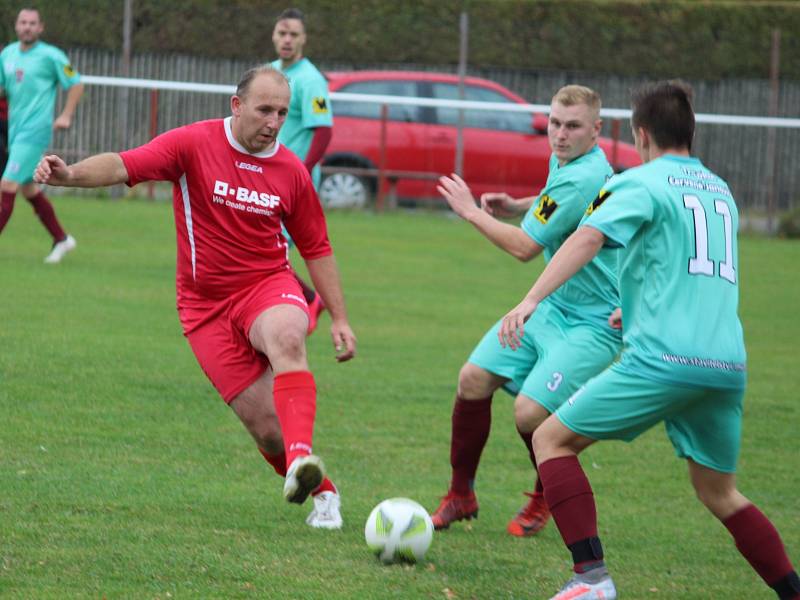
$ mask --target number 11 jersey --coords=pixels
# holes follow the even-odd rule
[[[746,384],[746,356],[741,325],[738,315],[738,212],[727,183],[710,171],[696,158],[668,154],[612,178],[589,209],[583,224],[598,229],[607,237],[607,245],[622,247],[620,259],[620,290],[624,325],[621,364],[641,376],[658,381],[701,387],[740,389]]]

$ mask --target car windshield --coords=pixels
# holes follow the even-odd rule
[[[343,87],[337,91],[345,93],[382,95],[413,97],[417,96],[417,85],[415,81],[388,80],[386,81],[367,81],[355,82]],[[381,105],[377,103],[370,103],[335,100],[332,104],[335,117],[352,117],[372,119],[381,119]],[[407,105],[389,105],[388,116],[390,120],[410,122],[419,122],[421,113],[419,106]]]
[[[469,127],[508,131],[529,134],[533,133],[533,118],[530,113],[468,109],[464,111],[464,126]],[[465,87],[465,100],[487,102],[515,103],[497,91],[467,83]],[[432,83],[433,98],[455,100],[459,99],[458,85],[454,83]],[[457,126],[459,109],[454,108],[437,107],[437,124]]]

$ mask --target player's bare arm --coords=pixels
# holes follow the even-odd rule
[[[480,200],[481,209],[491,215],[498,218],[509,219],[521,216],[531,207],[537,196],[516,199],[504,192],[491,192],[482,194]]]
[[[127,182],[129,177],[127,170],[119,154],[115,153],[103,153],[88,158],[73,165],[69,166],[59,157],[55,155],[47,155],[43,157],[37,166],[34,175],[34,181],[41,184],[68,187],[84,187],[88,188],[101,187]]]
[[[520,303],[508,313],[503,318],[498,334],[499,341],[503,347],[507,345],[515,350],[519,347],[524,331],[524,324],[542,300],[551,294],[576,273],[598,253],[605,242],[605,236],[598,230],[590,226],[582,226],[565,241],[550,261],[533,286]]]
[[[517,226],[499,221],[489,214],[478,207],[466,182],[455,173],[450,177],[441,177],[437,189],[447,201],[453,210],[463,219],[471,223],[481,234],[498,247],[523,262],[527,262],[540,254],[543,248]]]
[[[332,340],[337,353],[336,357],[337,361],[342,362],[349,360],[355,356],[356,348],[356,338],[349,324],[337,265],[334,256],[329,256],[305,261],[309,274],[317,291],[321,296],[331,316],[332,321],[331,328]]]
[[[70,127],[78,103],[84,91],[84,84],[79,83],[69,88],[64,108],[59,116],[53,121],[53,129],[66,129]]]

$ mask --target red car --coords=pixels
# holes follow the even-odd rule
[[[516,198],[536,194],[546,183],[550,150],[547,137],[547,116],[527,113],[468,109],[464,111],[463,144],[463,175],[476,196],[488,191],[505,191]],[[459,98],[458,77],[452,74],[403,71],[326,72],[333,97],[334,127],[332,141],[322,161],[323,166],[377,169],[381,163],[381,106],[374,103],[354,102],[336,98],[335,93],[370,94],[455,100]],[[453,173],[455,163],[458,110],[453,108],[389,104],[385,135],[384,169],[423,175],[397,178],[396,195],[402,198],[417,200],[440,198],[435,188],[435,175]],[[364,205],[375,192],[377,180],[362,173],[326,172],[320,186],[320,198],[326,206]],[[527,105],[526,100],[495,82],[468,76],[465,80],[465,100]],[[619,171],[641,163],[633,146],[608,139],[602,137],[599,142],[615,169]]]

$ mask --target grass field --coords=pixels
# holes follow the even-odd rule
[[[162,203],[58,199],[58,213],[80,244],[58,267],[41,264],[50,242],[22,199],[0,242],[0,598],[388,598],[548,598],[569,575],[570,559],[552,522],[536,539],[514,539],[503,530],[533,484],[530,468],[513,425],[510,398],[498,393],[494,405],[494,427],[478,477],[480,519],[436,535],[426,564],[415,567],[380,567],[363,542],[363,524],[371,508],[383,498],[404,494],[433,509],[448,484],[450,413],[458,368],[484,331],[521,297],[542,264],[520,265],[484,241],[466,224],[431,213],[404,214],[333,213],[329,225],[346,288],[351,322],[359,338],[359,356],[349,364],[335,364],[325,317],[308,344],[320,394],[315,445],[342,491],[345,526],[341,532],[317,532],[303,524],[308,508],[283,503],[280,480],[258,454],[249,436],[206,381],[181,334],[174,307],[174,237],[170,207]],[[726,531],[693,497],[682,461],[675,459],[661,427],[632,444],[610,443],[591,448],[582,458],[595,490],[607,560],[623,599],[774,598],[736,551]],[[798,373],[800,243],[746,237],[740,241],[741,312],[748,342],[750,372],[739,487],[774,520],[796,564],[800,563],[800,479]]]

